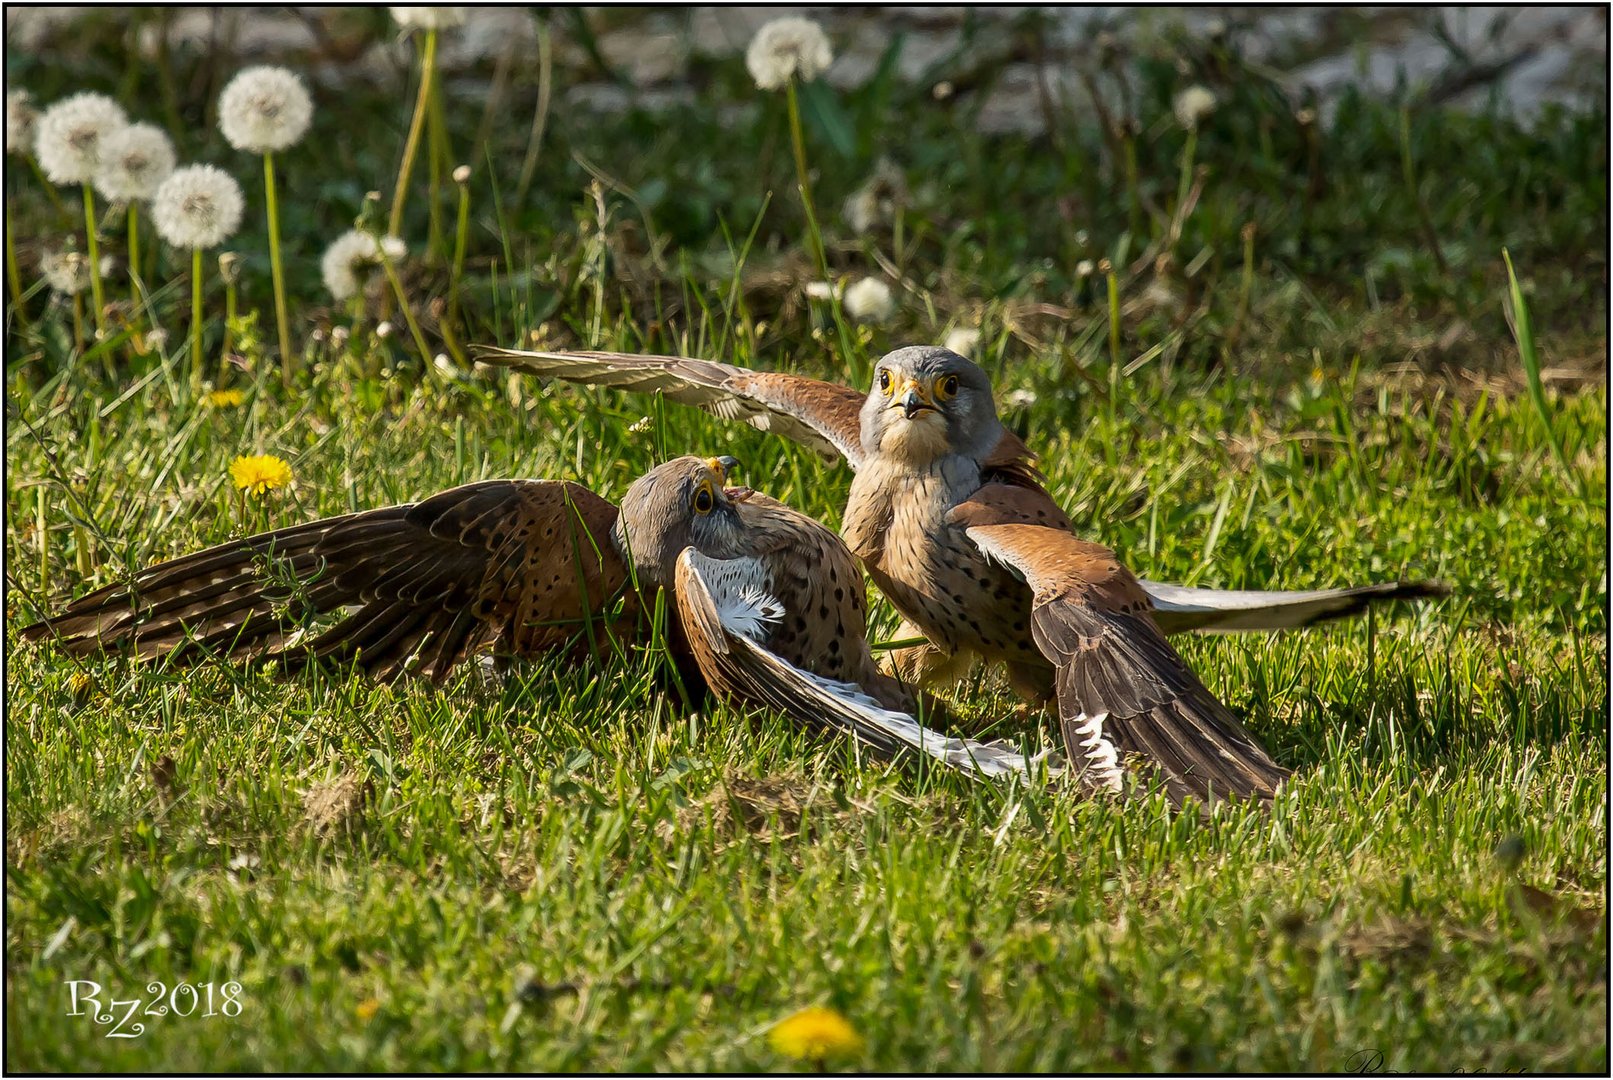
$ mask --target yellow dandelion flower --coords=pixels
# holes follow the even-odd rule
[[[239,389],[222,389],[209,392],[204,399],[208,405],[218,408],[235,407],[244,403],[244,392]]]
[[[75,673],[69,677],[68,684],[71,697],[76,701],[80,701],[88,697],[93,685],[91,676],[81,671]]]
[[[361,1001],[355,1008],[355,1013],[361,1020],[368,1022],[376,1015],[380,1007],[379,1001],[372,997]]]
[[[830,1058],[855,1055],[863,1048],[863,1040],[843,1015],[828,1007],[811,1005],[779,1021],[768,1032],[769,1043],[778,1054],[797,1059],[820,1062]]]
[[[240,456],[230,465],[230,473],[237,489],[254,496],[261,495],[268,491],[283,487],[292,480],[292,472],[288,463],[275,455]]]

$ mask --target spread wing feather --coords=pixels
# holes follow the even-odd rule
[[[702,408],[720,418],[742,420],[763,431],[770,431],[818,450],[831,460],[843,456],[855,470],[861,463],[860,412],[865,394],[844,386],[791,374],[756,371],[702,359],[607,352],[551,352],[514,350],[479,345],[474,350],[477,360],[543,377],[590,385],[659,393],[670,400]]]
[[[1230,796],[1270,798],[1287,774],[1207,689],[1170,645],[1153,618],[1150,597],[1107,548],[1078,539],[1064,527],[1046,524],[1045,496],[1026,488],[987,484],[949,516],[988,557],[1012,566],[1033,589],[1032,635],[1042,653],[1055,665],[1058,707],[1067,747],[1075,760],[1104,760],[1090,748],[1107,745],[1118,756],[1140,758],[1145,784],[1161,783],[1174,802]],[[1099,786],[1121,787],[1119,774],[1094,779]]]
[[[291,667],[318,660],[354,662],[376,678],[391,679],[411,669],[439,683],[466,655],[491,642],[511,654],[532,655],[556,647],[598,647],[610,605],[626,580],[626,570],[610,537],[617,507],[577,484],[529,480],[494,480],[449,489],[424,501],[317,521],[238,540],[144,569],[130,582],[106,586],[68,605],[60,614],[23,629],[24,640],[55,639],[74,655],[127,647],[138,660],[171,655],[184,661],[207,653],[282,659]],[[322,631],[304,632],[314,618],[347,613]]]
[[[1437,582],[1391,582],[1348,588],[1296,591],[1252,591],[1194,588],[1143,580],[1139,582],[1151,601],[1155,622],[1167,633],[1194,631],[1209,633],[1286,630],[1357,615],[1372,606],[1397,600],[1414,600],[1447,596],[1450,588]]]
[[[709,558],[690,548],[679,557],[676,576],[677,610],[690,650],[709,683],[733,695],[778,710],[815,730],[828,729],[849,734],[878,754],[887,758],[917,753],[978,778],[1020,777],[1038,780],[1064,772],[1057,758],[1046,753],[1027,757],[1006,744],[951,738],[924,726],[910,714],[887,709],[857,685],[829,679],[791,665],[759,643],[773,623],[787,614],[777,599],[755,587],[754,575],[745,564],[756,560],[718,560]]]

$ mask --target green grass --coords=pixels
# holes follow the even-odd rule
[[[1399,110],[1352,99],[1325,133],[1329,180],[1315,197],[1266,84],[1241,73],[1196,148],[1212,172],[1179,244],[1181,309],[1128,312],[1113,371],[1103,281],[1075,276],[1080,257],[1134,260],[1166,227],[1146,213],[1135,234],[1096,130],[1072,117],[1062,140],[959,139],[916,91],[889,84],[838,101],[853,142],[842,158],[821,114],[804,110],[824,218],[894,140],[914,191],[898,264],[912,286],[893,325],[846,330],[798,299],[807,264],[780,99],[732,132],[716,124],[719,103],[750,100],[738,62],[714,67],[698,107],[671,119],[601,123],[559,114],[530,200],[509,203],[529,117],[516,108],[485,147],[455,146],[477,169],[461,340],[510,342],[541,321],[553,343],[671,349],[842,378],[895,344],[938,339],[953,322],[984,327],[980,358],[1000,389],[1037,395],[1004,415],[1042,453],[1053,491],[1081,527],[1150,578],[1234,587],[1317,587],[1409,576],[1450,581],[1452,599],[1392,616],[1276,638],[1185,639],[1180,648],[1297,778],[1269,815],[1226,809],[1207,825],[1146,805],[1110,806],[869,762],[765,712],[680,713],[654,688],[663,660],[637,652],[596,671],[536,662],[503,682],[378,688],[337,672],[280,680],[213,667],[176,671],[17,645],[12,627],[135,566],[255,529],[409,499],[485,476],[575,478],[610,496],[653,463],[680,452],[734,453],[752,484],[837,524],[850,473],[764,435],[643,398],[420,373],[407,332],[311,345],[302,381],[285,392],[269,355],[265,245],[246,232],[247,398],[238,409],[202,406],[185,386],[183,277],[156,281],[174,352],[74,351],[64,310],[30,298],[31,327],[8,324],[7,525],[7,1066],[18,1070],[776,1069],[765,1027],[803,1004],[831,1003],[865,1036],[865,1070],[1342,1069],[1374,1049],[1387,1069],[1606,1070],[1607,673],[1605,291],[1605,118],[1552,115],[1531,132],[1493,118],[1414,113],[1424,212],[1404,192]],[[304,151],[283,201],[294,336],[350,319],[322,305],[312,264],[368,188],[388,189],[409,95],[358,87],[344,114],[373,120],[323,158]],[[122,1000],[154,980],[242,984],[240,1017],[151,1017],[137,1040],[68,1013],[67,979],[94,979]],[[1175,200],[1180,133],[1162,126],[1174,71],[1139,55],[1145,114],[1138,159],[1149,199]],[[239,520],[228,462],[252,451],[285,456],[298,481]],[[56,238],[46,199],[8,169],[8,215],[27,248]],[[862,274],[894,246],[827,224],[831,265]],[[119,87],[119,38],[89,34],[73,61],[97,88]],[[1504,315],[1509,247],[1533,319],[1527,375]],[[603,235],[573,150],[634,189],[640,203],[606,192]],[[968,710],[1003,735],[1012,703],[991,683],[961,689]],[[448,272],[412,256],[403,278],[423,310]],[[7,55],[8,77],[53,97],[43,59]],[[206,85],[207,58],[177,58],[177,85]],[[475,130],[479,105],[450,97],[454,132]],[[1422,212],[1439,232],[1446,272],[1422,249]],[[128,75],[130,90],[160,101],[148,64]],[[1258,222],[1246,295],[1241,225]],[[198,126],[181,157],[221,153]],[[1128,304],[1157,276],[1141,270],[1120,289]],[[1068,224],[1048,225],[1060,194],[1076,199]],[[409,235],[423,244],[426,208],[414,198]],[[896,625],[880,603],[875,636]]]

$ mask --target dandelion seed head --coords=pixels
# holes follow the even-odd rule
[[[1096,272],[1097,267],[1092,259],[1083,259],[1078,262],[1075,268],[1075,273],[1078,278],[1084,278],[1089,277]]]
[[[54,103],[39,116],[35,129],[35,153],[41,168],[51,181],[58,184],[85,184],[93,180],[99,164],[102,145],[109,135],[128,124],[125,111],[110,98],[97,93],[79,93]]]
[[[462,185],[468,183],[471,176],[471,170],[469,166],[463,164],[456,167],[452,173],[452,177],[455,183]]]
[[[230,475],[237,489],[251,496],[260,496],[269,491],[278,489],[290,483],[293,478],[292,470],[286,461],[274,455],[255,455],[235,458],[230,467]]]
[[[852,284],[845,290],[844,301],[846,312],[858,321],[879,323],[888,320],[895,311],[895,304],[890,287],[881,278],[865,277]]]
[[[284,150],[301,140],[308,130],[312,119],[312,100],[301,79],[285,67],[255,66],[240,71],[224,89],[218,101],[219,126],[227,141],[235,148],[261,154]]]
[[[381,321],[375,328],[375,336],[380,339],[385,339],[391,336],[394,330],[393,324],[389,321]]]
[[[159,186],[175,169],[177,161],[174,146],[165,131],[149,123],[134,123],[126,126],[106,136],[100,150],[100,162],[94,178],[95,187],[106,199],[124,203],[151,199]]]
[[[459,27],[465,23],[467,16],[465,6],[393,6],[388,9],[394,20],[403,29],[439,30]]]
[[[177,248],[196,249],[215,247],[234,234],[240,224],[244,203],[240,187],[230,175],[212,165],[195,165],[176,169],[158,188],[153,199],[152,216],[155,228],[164,241]]]
[[[1183,90],[1174,99],[1173,108],[1177,121],[1187,130],[1195,130],[1201,122],[1213,113],[1217,105],[1217,98],[1213,92],[1201,85],[1194,85]]]
[[[773,20],[762,26],[753,38],[746,52],[746,65],[758,88],[765,90],[783,89],[793,78],[805,82],[816,78],[832,64],[833,56],[832,47],[826,34],[817,22],[801,17],[790,16]]]
[[[972,358],[981,338],[981,331],[976,328],[959,327],[952,330],[945,339],[943,347],[950,351],[966,358]]]
[[[826,281],[810,281],[804,287],[804,293],[810,299],[826,301],[832,299],[837,291],[835,285]]]
[[[35,126],[38,116],[31,94],[25,89],[7,90],[5,127],[6,153],[26,153],[32,147]]]
[[[1005,397],[1005,404],[1011,408],[1020,409],[1025,409],[1034,405],[1038,398],[1034,391],[1027,389],[1017,389],[1008,393]]]
[[[388,259],[394,261],[403,257],[406,252],[406,246],[399,236],[387,236],[378,243],[372,234],[355,229],[342,234],[326,250],[321,260],[322,279],[326,288],[336,301],[345,301],[358,294],[362,286],[360,270],[378,264],[383,251]]]
[[[56,293],[67,296],[76,295],[90,286],[89,261],[83,254],[75,251],[61,251],[46,254],[41,260],[40,269],[49,287]]]

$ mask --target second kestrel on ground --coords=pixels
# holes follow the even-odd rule
[[[1051,777],[1066,771],[1055,758],[1041,765],[1005,744],[950,738],[923,725],[915,694],[875,668],[865,637],[866,600],[860,571],[840,538],[811,518],[759,493],[726,484],[734,459],[683,457],[654,468],[629,486],[620,508],[578,484],[535,479],[489,480],[456,487],[416,503],[354,513],[247,537],[140,570],[130,581],[97,589],[20,633],[26,641],[54,640],[73,655],[124,649],[140,660],[222,658],[277,661],[285,671],[316,663],[353,666],[382,681],[413,673],[437,683],[477,652],[528,658],[559,651],[578,659],[602,659],[624,644],[649,638],[656,593],[667,595],[666,638],[684,698],[697,702],[706,692],[778,709],[804,725],[846,732],[882,756],[916,753],[977,776]]]
[[[1287,773],[1211,693],[1166,640],[1167,631],[1283,630],[1356,613],[1375,602],[1441,594],[1440,586],[1408,582],[1305,592],[1225,592],[1140,582],[1107,548],[1075,537],[1070,521],[1046,491],[1032,451],[998,419],[989,379],[976,364],[941,347],[907,347],[881,358],[867,394],[838,384],[689,358],[598,352],[558,353],[481,348],[477,359],[549,378],[654,392],[846,458],[855,473],[843,519],[843,537],[906,622],[900,634],[917,633],[928,641],[895,657],[896,672],[929,686],[952,678],[978,659],[1002,663],[1010,685],[1027,700],[1056,702],[1068,756],[1092,786],[1116,791],[1161,783],[1174,801],[1232,796],[1270,799]]]

